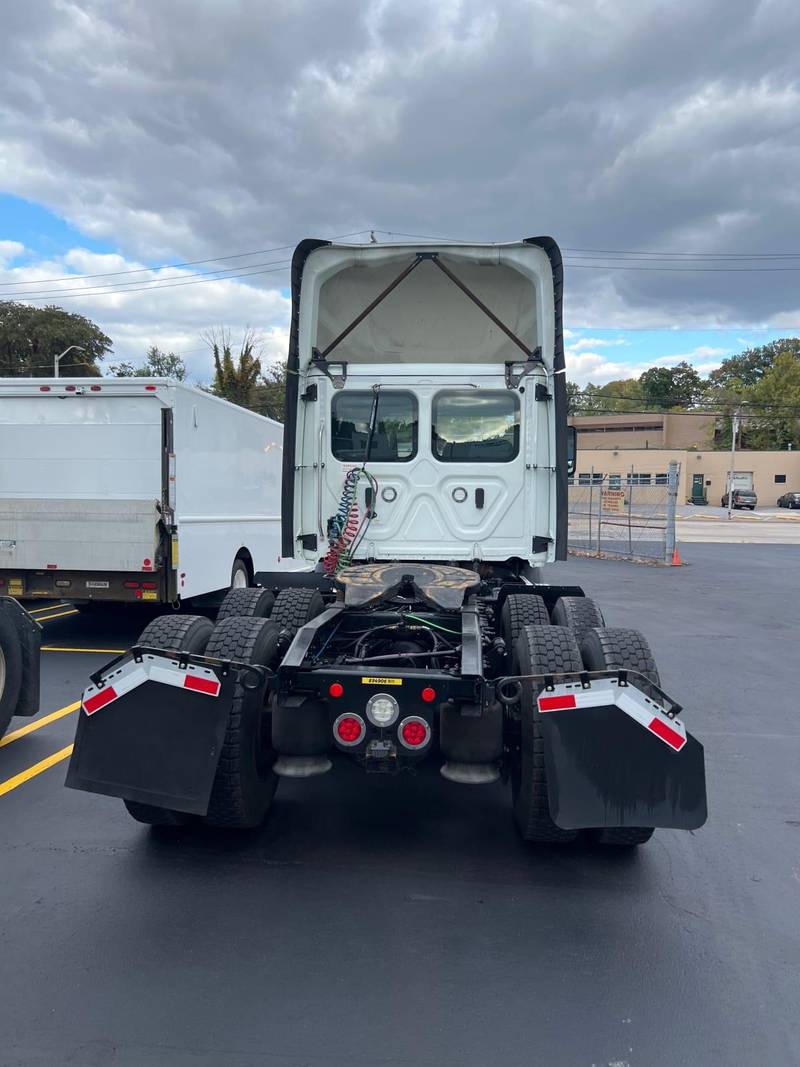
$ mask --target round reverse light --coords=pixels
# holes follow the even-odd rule
[[[411,716],[404,719],[400,724],[398,731],[398,737],[401,743],[408,749],[418,749],[427,744],[430,738],[430,727],[425,720],[417,716]]]
[[[337,741],[344,746],[355,746],[361,742],[366,732],[366,725],[361,717],[352,713],[346,713],[339,716],[333,724],[333,731]]]
[[[369,699],[366,709],[367,718],[375,725],[381,728],[391,726],[397,719],[399,712],[399,705],[395,698],[388,694],[380,693],[374,695]]]

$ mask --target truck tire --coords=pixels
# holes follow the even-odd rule
[[[246,617],[265,618],[269,616],[275,602],[275,598],[271,591],[261,588],[233,588],[225,595],[217,615],[217,623],[231,617]]]
[[[294,633],[307,622],[314,618],[323,611],[325,606],[321,595],[318,590],[310,588],[287,588],[279,593],[275,601],[269,618],[282,629]]]
[[[23,672],[22,649],[20,638],[13,619],[4,611],[0,616],[0,737],[5,732],[15,712],[19,701]]]
[[[514,820],[521,835],[527,841],[542,843],[561,843],[575,840],[578,831],[561,829],[554,822],[550,814],[543,741],[536,697],[542,687],[528,681],[522,683],[520,702],[511,706],[510,739],[510,772]],[[575,637],[569,629],[548,625],[524,626],[514,647],[513,672],[520,675],[568,672],[582,670],[581,656]]]
[[[203,654],[213,629],[211,621],[202,616],[164,615],[153,620],[144,628],[136,644],[157,648],[172,653],[185,652],[193,654]],[[124,804],[128,812],[136,821],[152,826],[177,827],[191,823],[195,817],[190,814],[156,806],[125,800]]]
[[[230,584],[229,588],[231,591],[249,588],[250,582],[249,572],[246,564],[243,559],[237,557],[234,561],[232,568]]]
[[[602,627],[606,624],[603,616],[595,601],[586,597],[566,596],[558,599],[553,607],[552,620],[554,625],[565,627],[573,631],[579,647],[588,629],[596,627]]]
[[[251,690],[236,682],[228,722],[205,821],[209,826],[242,829],[255,827],[261,823],[269,810],[279,780],[272,769],[274,758],[271,741],[271,716],[261,687]],[[265,666],[272,665],[276,656],[281,628],[269,619],[230,617],[216,626],[206,649],[207,655]]]
[[[509,594],[502,605],[500,616],[501,633],[506,643],[507,648],[511,653],[524,626],[531,625],[549,625],[550,619],[545,602],[542,597],[534,594]]]
[[[658,685],[660,680],[653,654],[645,637],[638,630],[621,628],[594,628],[587,631],[581,645],[581,654],[586,670],[625,669],[638,671]],[[647,842],[655,831],[650,827],[611,827],[593,830],[592,835],[596,843],[623,848],[631,848]],[[656,691],[650,690],[648,694],[656,698]]]

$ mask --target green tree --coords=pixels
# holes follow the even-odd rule
[[[78,346],[66,354],[60,364],[60,374],[73,376],[93,376],[99,374],[98,364],[111,349],[112,342],[95,323],[81,315],[65,311],[57,306],[33,307],[12,301],[0,301],[0,377],[48,377],[54,374],[54,357],[73,345]]]
[[[231,349],[229,333],[223,329],[218,332],[214,331],[207,335],[204,339],[209,346],[214,360],[215,374],[211,389],[214,394],[246,408],[256,410],[257,390],[261,377],[261,364],[257,352],[257,339],[254,333],[248,329],[245,335],[238,354],[235,359]]]
[[[285,405],[287,366],[284,362],[268,366],[259,383],[254,388],[254,410],[261,414],[283,423],[285,412]]]
[[[643,400],[646,406],[662,410],[675,407],[689,407],[703,397],[706,390],[706,385],[692,366],[684,360],[672,367],[652,367],[640,376],[639,381]]]
[[[752,400],[752,415],[745,418],[745,431],[749,448],[784,449],[791,445],[796,448],[800,442],[800,354],[785,349],[776,356],[771,366],[748,394],[748,400]]]
[[[720,388],[734,388],[745,389],[757,385],[773,365],[777,357],[786,352],[800,357],[800,338],[783,338],[764,345],[748,349],[723,361],[720,367],[710,373],[709,380],[712,386]]]
[[[148,349],[145,359],[145,363],[139,366],[124,361],[118,364],[111,365],[109,369],[115,377],[161,377],[181,381],[185,381],[187,372],[185,364],[181,357],[172,352],[164,352],[154,345]]]
[[[580,386],[576,382],[566,381],[567,414],[582,414],[582,391]]]
[[[598,389],[596,396],[603,406],[602,410],[612,412],[620,412],[641,410],[643,402],[643,395],[640,381],[633,379],[625,379],[610,382]]]

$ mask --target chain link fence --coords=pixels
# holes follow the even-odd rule
[[[632,467],[628,472],[607,474],[593,470],[576,473],[569,486],[569,550],[579,554],[611,557],[668,564],[672,562],[675,545],[675,525],[679,464],[673,462],[663,474],[641,474]]]

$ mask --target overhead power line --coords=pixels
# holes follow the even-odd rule
[[[113,277],[132,274],[202,265],[206,263],[217,262],[287,250],[295,247],[295,243],[247,252],[214,256],[207,259],[149,266],[139,268],[95,274],[69,275],[46,279],[37,279],[32,282],[6,282],[0,283],[1,287],[18,286],[37,284],[49,284],[63,281],[86,280],[107,277]],[[369,230],[361,230],[332,237],[332,241],[340,240],[370,232]]]

